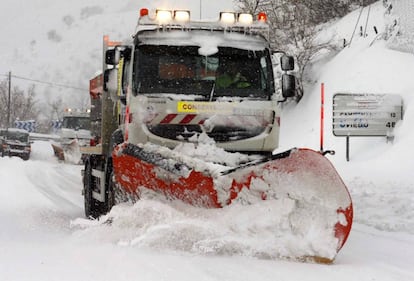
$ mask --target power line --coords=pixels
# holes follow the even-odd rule
[[[29,81],[37,83],[44,84],[52,86],[67,88],[83,91],[88,91],[88,89],[84,88],[76,87],[64,84],[57,83],[45,81],[34,79],[29,78],[15,75],[12,75],[10,76],[17,79]],[[1,74],[1,75],[6,77],[9,75]]]
[[[74,90],[88,91],[88,89],[76,87],[64,84],[50,82],[33,79],[28,78],[14,75],[11,76],[14,78],[15,78],[28,81],[54,86],[67,88],[76,89]]]

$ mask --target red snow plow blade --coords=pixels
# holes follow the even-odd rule
[[[313,239],[323,240],[321,247],[313,245],[310,250],[283,257],[291,259],[321,263],[331,263],[348,238],[352,226],[353,212],[351,199],[347,189],[342,180],[328,159],[318,152],[308,149],[294,149],[263,159],[232,168],[224,168],[219,171],[203,164],[201,160],[172,153],[167,155],[150,151],[142,147],[124,143],[115,148],[113,155],[113,166],[116,184],[126,192],[133,196],[139,197],[142,190],[149,189],[164,194],[167,198],[179,199],[192,205],[209,208],[218,208],[233,204],[249,204],[256,203],[262,200],[273,200],[274,204],[279,204],[288,221],[282,228],[289,228],[289,237],[294,235],[299,242],[308,239],[311,245]]]

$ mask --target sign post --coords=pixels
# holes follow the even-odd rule
[[[320,152],[324,153],[323,152],[323,146],[324,138],[323,140],[324,134],[324,83],[321,83],[321,113],[320,136]]]
[[[349,147],[350,137],[348,134],[346,137],[346,159],[349,163]]]

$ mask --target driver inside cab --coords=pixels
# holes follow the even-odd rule
[[[238,64],[234,62],[230,62],[226,64],[225,65],[224,69],[218,70],[218,74],[216,78],[216,85],[217,89],[236,88],[240,89],[247,88],[251,86],[251,84],[245,76],[241,74],[240,70],[240,66],[238,66]]]

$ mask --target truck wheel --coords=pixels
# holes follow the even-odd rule
[[[101,212],[101,206],[100,202],[99,202],[93,198],[92,193],[95,180],[92,175],[92,167],[88,161],[85,165],[84,184],[84,202],[85,214],[87,218],[91,218],[95,219],[99,217],[102,213]]]

